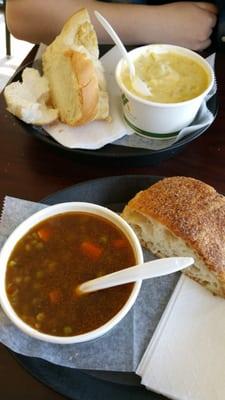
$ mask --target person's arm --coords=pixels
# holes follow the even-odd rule
[[[47,44],[51,42],[60,31],[67,18],[73,13],[83,7],[87,7],[93,23],[97,32],[99,43],[110,43],[110,38],[97,21],[94,15],[94,10],[101,12],[111,23],[120,36],[124,43],[129,44],[168,43],[176,44],[191,48],[195,50],[200,50],[209,46],[210,42],[210,36],[216,23],[216,8],[213,4],[202,2],[179,2],[158,6],[130,4],[107,3],[94,0],[66,0],[57,2],[54,0],[7,0],[6,5],[6,14],[8,26],[13,35],[21,39],[36,43],[42,42]]]

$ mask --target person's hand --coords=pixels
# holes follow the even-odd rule
[[[57,3],[57,7],[55,7],[55,0],[41,0],[37,1],[33,0],[22,0],[18,1],[10,0],[6,0],[6,14],[8,26],[13,35],[20,39],[36,43],[42,42],[48,44],[55,38],[70,15],[82,7],[86,7],[89,11],[93,23],[95,23],[94,10],[98,9],[110,22],[125,44],[131,44],[168,43],[175,44],[196,50],[202,50],[210,45],[211,41],[210,37],[217,20],[217,9],[215,5],[205,2],[186,2],[184,1],[161,5],[152,5],[128,3],[108,2],[93,0],[66,0]],[[110,43],[109,37],[105,30],[96,23],[97,32],[99,43]]]
[[[217,20],[217,7],[213,4],[205,2],[177,2],[175,3],[167,4],[159,7],[159,14],[161,22],[161,35],[166,34],[167,42],[174,44],[178,44],[196,50],[202,50],[208,47],[211,43],[210,37]]]

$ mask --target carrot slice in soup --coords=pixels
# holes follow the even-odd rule
[[[62,295],[61,290],[56,288],[49,292],[49,298],[51,303],[54,304],[59,304],[60,300],[61,302]]]
[[[40,228],[37,232],[38,235],[40,239],[44,241],[48,241],[50,237],[51,233],[50,229],[46,228]]]
[[[97,260],[101,257],[103,250],[103,248],[94,243],[90,241],[83,241],[81,244],[81,249],[83,253],[93,260]]]

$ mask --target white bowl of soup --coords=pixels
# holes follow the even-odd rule
[[[78,202],[70,202],[50,206],[34,214],[18,226],[5,242],[0,254],[0,300],[2,308],[11,321],[22,331],[34,338],[49,342],[64,344],[84,342],[100,337],[119,323],[132,307],[138,295],[141,285],[141,281],[115,287],[87,294],[79,295],[77,289],[78,285],[85,281],[143,262],[143,255],[140,243],[134,232],[126,222],[116,213],[104,207],[90,203]]]
[[[129,52],[131,58],[135,66],[136,73],[145,83],[149,90],[149,95],[144,95],[136,91],[131,80],[128,67],[125,59],[121,59],[117,65],[115,74],[118,85],[121,90],[122,104],[124,117],[128,125],[137,133],[143,136],[159,140],[169,139],[176,137],[180,130],[192,123],[203,101],[209,92],[213,85],[214,79],[214,74],[213,70],[207,61],[198,54],[186,48],[173,45],[159,44],[161,45],[148,45],[137,48]]]

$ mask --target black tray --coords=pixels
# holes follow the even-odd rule
[[[18,121],[23,125],[25,132],[35,137],[48,145],[52,146],[61,151],[67,152],[71,156],[75,156],[77,160],[87,162],[94,162],[99,164],[106,163],[106,162],[115,165],[127,165],[132,163],[132,166],[154,165],[159,164],[162,160],[167,159],[172,157],[184,149],[185,146],[190,143],[204,133],[207,128],[205,127],[198,129],[167,148],[159,150],[152,150],[141,148],[135,148],[112,144],[105,145],[102,149],[95,150],[73,149],[65,147],[53,139],[43,128],[26,124],[21,121]],[[215,120],[218,110],[218,96],[216,94],[209,99],[207,104],[208,108],[212,113]],[[33,66],[41,71],[41,64],[38,60],[33,63],[24,66],[15,73],[11,81],[15,81],[20,80],[24,68]],[[106,45],[101,47],[101,54],[103,54],[111,48]],[[128,46],[128,50],[134,47],[132,46]]]
[[[28,357],[13,353],[16,358],[27,370],[32,375],[45,384],[68,398],[75,400],[101,400],[105,399],[110,400],[154,400],[165,399],[165,397],[156,394],[145,389],[140,383],[139,377],[133,373],[108,372],[98,371],[83,371],[71,368],[61,367],[37,358]],[[109,207],[115,211],[120,211],[130,198],[131,198],[139,191],[148,187],[160,179],[156,177],[145,175],[128,175],[126,176],[118,176],[98,179],[81,183],[54,194],[42,200],[42,202],[51,205],[57,203],[71,201],[83,201],[92,202]]]

